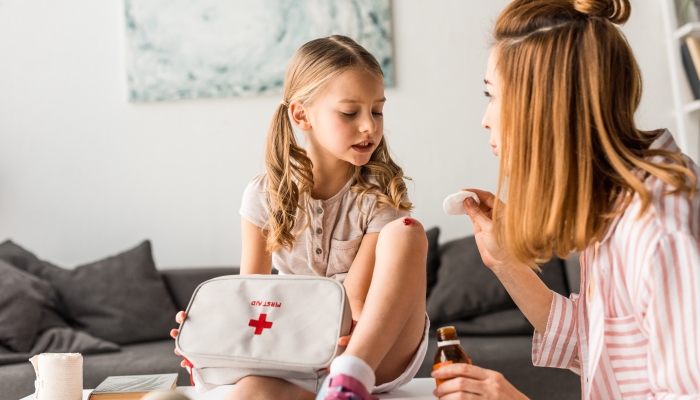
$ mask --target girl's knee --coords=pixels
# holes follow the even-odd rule
[[[428,246],[426,233],[421,223],[417,220],[410,217],[403,217],[386,224],[380,233],[380,237],[392,241],[399,240],[402,242],[407,242],[414,246],[418,246],[418,249],[425,249],[426,252]]]

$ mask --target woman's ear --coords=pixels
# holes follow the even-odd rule
[[[309,131],[311,128],[311,124],[309,120],[306,107],[298,100],[290,103],[289,107],[290,117],[293,124],[298,128],[303,131]]]

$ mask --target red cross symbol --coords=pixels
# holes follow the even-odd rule
[[[261,335],[264,329],[268,328],[268,329],[272,327],[273,323],[268,321],[266,321],[267,315],[268,314],[260,314],[260,316],[258,320],[251,319],[249,322],[249,326],[251,327],[255,327],[255,331],[254,334],[257,335]]]

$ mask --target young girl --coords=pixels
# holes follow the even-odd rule
[[[631,50],[616,25],[626,22],[630,14],[630,0],[515,0],[500,14],[495,27],[496,44],[489,60],[486,82],[490,102],[482,123],[490,132],[495,154],[501,156],[499,193],[507,192],[505,205],[489,192],[477,191],[481,204],[468,200],[464,207],[474,223],[477,242],[484,262],[493,270],[535,328],[532,357],[534,365],[570,369],[581,376],[583,399],[700,399],[700,385],[700,197],[697,192],[699,167],[679,150],[668,130],[642,131],[635,127],[634,115],[641,98],[641,76]],[[453,379],[438,387],[435,394],[441,399],[480,398],[523,398],[500,374],[476,366],[447,366],[433,373],[438,379]],[[564,258],[573,250],[582,251],[580,292],[567,299],[547,289],[530,267],[550,257],[553,252]]]
[[[385,101],[382,69],[374,57],[349,37],[334,36],[305,43],[291,59],[285,79],[284,96],[274,115],[268,135],[266,154],[266,173],[253,179],[245,190],[241,209],[243,242],[240,274],[270,274],[273,265],[280,273],[331,277],[343,282],[356,324],[351,341],[343,337],[341,345],[347,345],[344,354],[334,360],[330,369],[330,385],[322,396],[335,399],[370,399],[370,393],[390,391],[410,381],[418,370],[426,351],[428,322],[425,311],[427,239],[422,226],[408,216],[411,208],[401,168],[392,161],[383,132],[383,108]],[[251,376],[238,381],[227,399],[312,399],[315,395],[281,379]],[[298,146],[293,126],[305,133],[306,149]]]

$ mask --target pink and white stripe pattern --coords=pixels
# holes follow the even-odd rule
[[[546,332],[542,335],[535,331],[532,356],[534,365],[570,369],[581,376],[583,399],[700,399],[700,192],[692,200],[686,195],[663,195],[670,187],[656,177],[649,177],[645,183],[653,194],[652,204],[646,213],[639,219],[640,200],[636,197],[626,211],[615,220],[600,243],[587,249],[581,256],[581,292],[566,298],[554,293]],[[670,133],[666,131],[652,146],[680,153]],[[696,176],[700,176],[700,168],[683,154]]]

